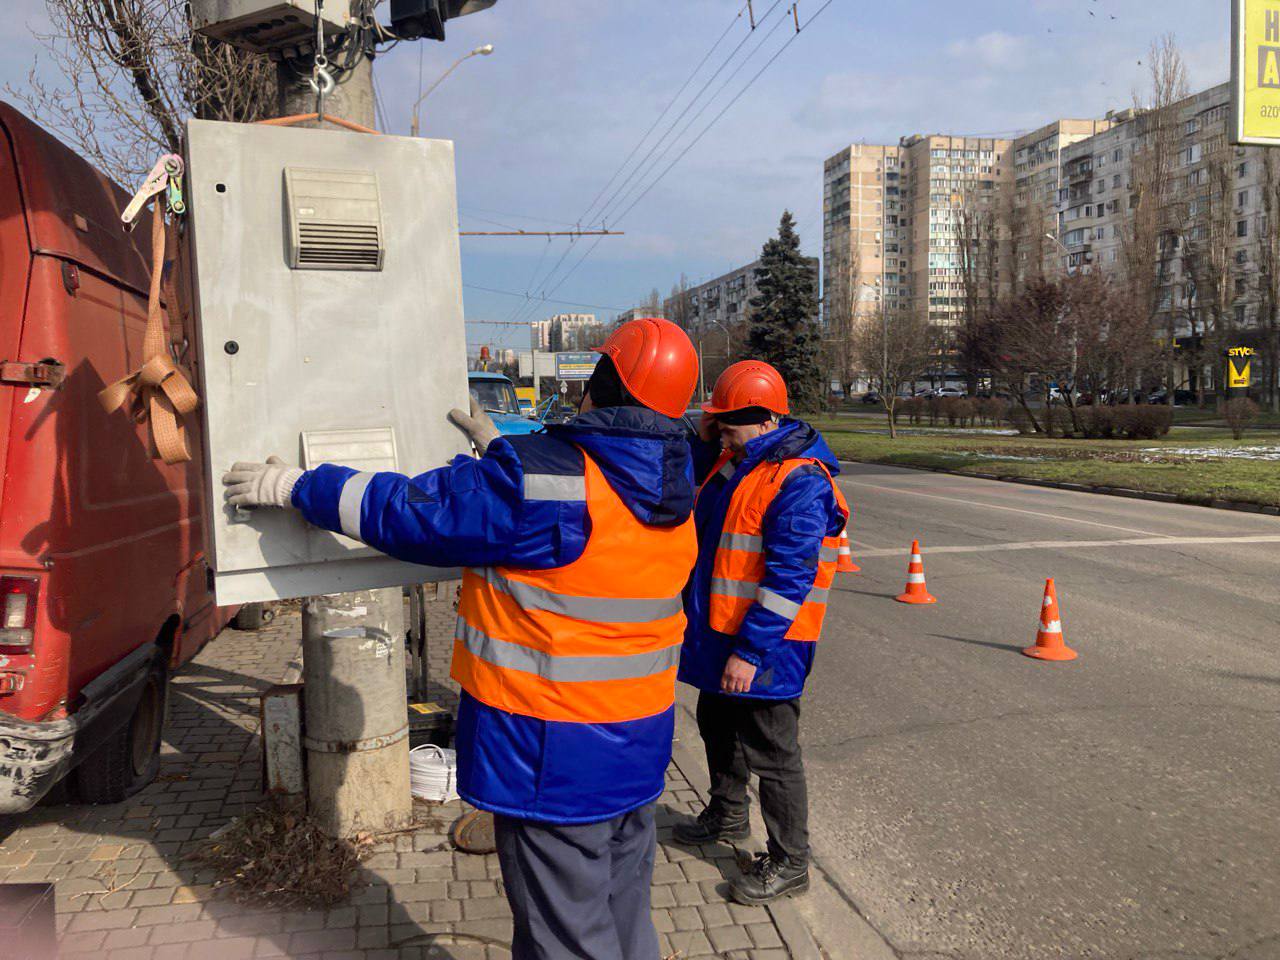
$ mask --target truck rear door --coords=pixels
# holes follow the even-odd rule
[[[24,312],[31,256],[28,232],[19,186],[12,143],[7,130],[0,124],[0,363],[17,360]],[[13,403],[16,395],[20,403],[28,388],[6,382],[0,384],[0,501],[2,501],[10,441],[9,436]]]

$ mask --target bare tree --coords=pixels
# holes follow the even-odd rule
[[[276,67],[264,56],[250,55],[192,32],[188,0],[45,0],[52,30],[36,36],[64,79],[60,84],[45,84],[33,68],[27,88],[8,88],[8,94],[39,122],[53,129],[110,176],[127,184],[146,172],[160,153],[181,152],[183,124],[188,117],[232,121],[252,121],[271,116],[276,102]]]
[[[959,325],[955,331],[955,353],[959,368],[964,373],[969,394],[976,394],[979,380],[984,372],[983,358],[985,354],[983,339],[986,322],[998,300],[1000,280],[1000,232],[995,190],[990,186],[984,189],[981,180],[967,183],[957,211],[955,227],[963,295],[963,307]]]
[[[1129,303],[1136,309],[1147,311],[1151,318],[1163,317],[1167,342],[1172,344],[1176,331],[1177,315],[1168,301],[1167,290],[1176,234],[1172,220],[1176,185],[1174,172],[1180,143],[1177,104],[1188,96],[1187,70],[1175,38],[1170,34],[1154,41],[1148,54],[1150,86],[1147,103],[1135,93],[1135,106],[1144,112],[1134,121],[1139,125],[1137,149],[1132,159],[1129,205],[1131,213],[1122,245],[1125,277],[1130,289]],[[1170,353],[1162,373],[1171,403],[1176,386]]]
[[[1186,303],[1186,317],[1193,342],[1199,337],[1200,349],[1182,352],[1190,366],[1202,369],[1205,356],[1216,355],[1218,347],[1224,345],[1234,324],[1232,303],[1235,298],[1234,281],[1236,275],[1233,158],[1224,133],[1212,137],[1202,150],[1203,165],[1192,171],[1180,186],[1181,196],[1175,195],[1176,220],[1180,222],[1179,236],[1183,271],[1186,281],[1183,296],[1171,298],[1171,310],[1181,301]],[[1198,402],[1203,405],[1205,397],[1204,377],[1197,379]]]
[[[690,330],[693,319],[693,313],[690,295],[691,288],[687,275],[682,273],[677,283],[673,285],[669,296],[664,305],[665,317],[687,331]]]
[[[855,340],[855,332],[861,296],[860,278],[861,268],[860,246],[855,242],[837,244],[826,265],[826,285],[824,291],[824,351],[832,379],[840,382],[846,398],[850,396],[852,385],[859,370],[859,362]]]
[[[938,360],[942,341],[938,329],[919,312],[906,310],[886,312],[882,306],[875,315],[862,315],[856,319],[852,337],[854,353],[861,369],[865,371],[873,387],[879,394],[887,416],[890,438],[896,438],[897,407],[903,387],[915,384]]]
[[[642,300],[639,306],[640,310],[644,311],[646,316],[655,317],[663,317],[663,301],[659,291],[655,286],[644,300]]]
[[[1260,186],[1262,210],[1254,229],[1254,247],[1257,266],[1256,280],[1259,303],[1258,321],[1265,396],[1272,410],[1280,413],[1280,325],[1277,320],[1280,309],[1280,160],[1272,149],[1260,149],[1263,174]]]
[[[1002,192],[1002,199],[996,214],[998,231],[1005,237],[1009,260],[1009,290],[1014,296],[1021,292],[1027,283],[1043,275],[1045,219],[1044,209],[1032,192],[1033,186],[1028,184],[1026,189],[1017,189],[1016,193]]]

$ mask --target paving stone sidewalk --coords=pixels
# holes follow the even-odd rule
[[[379,844],[362,866],[362,885],[347,903],[327,910],[281,910],[233,903],[212,887],[214,877],[185,858],[203,838],[262,801],[257,733],[259,693],[280,680],[299,653],[300,622],[296,610],[288,609],[258,633],[227,630],[174,678],[159,779],[125,804],[96,807],[44,805],[22,816],[0,819],[0,882],[54,881],[63,960],[105,957],[115,960],[235,960],[254,957],[492,960],[509,957],[510,921],[495,857],[455,853],[448,844],[447,827],[462,810],[462,804],[439,805],[423,828]],[[689,747],[679,745],[658,810],[660,844],[653,888],[654,915],[665,957],[719,956],[736,960],[786,960],[803,952],[789,949],[788,915],[778,920],[773,911],[727,903],[725,877],[736,876],[735,851],[724,844],[689,850],[669,842],[675,820],[700,808]],[[453,707],[457,694],[446,678],[453,605],[430,604],[432,697]]]

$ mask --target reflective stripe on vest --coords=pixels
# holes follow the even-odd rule
[[[654,716],[674,703],[674,681],[685,624],[681,592],[696,558],[696,537],[692,519],[677,527],[650,527],[639,522],[612,489],[592,459],[584,453],[585,473],[581,478],[526,474],[525,491],[542,499],[585,499],[592,531],[581,558],[563,567],[545,571],[497,567],[465,570],[455,639],[452,675],[475,699],[506,712],[547,720],[589,723],[614,723]]]
[[[766,572],[766,554],[762,528],[765,514],[791,472],[810,463],[819,466],[830,481],[837,504],[847,519],[849,511],[843,495],[820,462],[809,459],[795,459],[776,464],[764,463],[757,465],[735,490],[728,507],[714,563],[710,590],[709,619],[712,629],[732,635],[738,631],[748,611],[755,603],[792,622],[785,638],[800,641],[815,641],[819,638],[831,587],[834,582],[841,541],[839,536],[824,536],[819,547],[815,582],[802,604],[761,586]]]

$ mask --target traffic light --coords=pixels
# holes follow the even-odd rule
[[[390,14],[392,31],[398,36],[411,41],[422,38],[441,41],[445,39],[445,21],[490,8],[497,0],[391,0]]]

